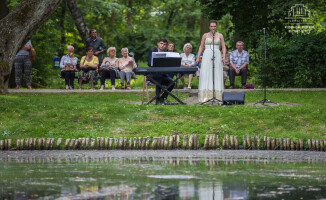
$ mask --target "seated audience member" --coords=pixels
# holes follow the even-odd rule
[[[181,53],[181,58],[182,58],[181,62],[181,66],[184,67],[194,67],[195,65],[195,55],[191,53],[192,49],[192,45],[190,43],[186,43],[183,48],[184,52],[185,53]],[[186,89],[191,89],[191,85],[193,77],[193,74],[189,74],[189,77],[188,86],[187,88],[184,79],[184,77],[181,77],[180,79],[182,82],[185,90]]]
[[[121,70],[120,73],[121,85],[121,89],[125,89],[125,88],[124,82],[126,78],[127,85],[127,89],[130,90],[130,83],[132,75],[132,70],[137,67],[137,65],[133,58],[128,56],[128,48],[122,48],[121,51],[121,53],[123,57],[118,59],[117,63],[117,67]]]
[[[234,87],[235,76],[237,75],[241,75],[242,83],[242,89],[245,89],[246,87],[247,73],[247,66],[249,63],[249,54],[247,51],[243,50],[244,44],[241,40],[236,43],[236,47],[237,49],[231,52],[230,57],[230,66],[229,73],[230,85],[230,89],[233,89]]]
[[[175,44],[173,42],[169,42],[171,43],[168,43],[167,50],[169,52],[175,52]]]
[[[225,65],[223,65],[223,75],[224,83],[224,87],[225,89],[225,84],[228,74],[230,62],[230,53],[228,52],[228,48],[226,44],[225,46],[226,50],[225,61]]]
[[[175,44],[173,42],[169,42],[171,43],[168,43],[167,50],[169,52],[175,52]],[[172,80],[174,76],[174,74],[168,74],[168,78],[170,78]]]
[[[61,76],[65,78],[65,86],[66,90],[75,88],[74,87],[74,83],[75,73],[77,70],[77,66],[78,58],[74,57],[74,47],[70,45],[67,48],[67,55],[64,55],[61,59],[60,64],[61,72]]]
[[[110,47],[107,51],[108,57],[104,58],[104,59],[100,67],[100,71],[102,71],[101,82],[101,86],[100,90],[103,90],[105,86],[105,79],[109,76],[111,80],[112,90],[115,90],[115,79],[118,72],[119,74],[117,67],[116,69],[116,65],[118,58],[116,58],[116,48],[114,47]]]
[[[97,73],[99,61],[97,57],[93,55],[93,49],[92,47],[88,47],[86,50],[86,56],[83,56],[80,63],[80,67],[81,71],[78,77],[79,79],[79,89],[83,88],[82,87],[82,82],[84,81],[88,81],[88,79],[91,83],[91,89],[94,90],[94,81],[97,75]]]

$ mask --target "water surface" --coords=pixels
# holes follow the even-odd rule
[[[326,199],[326,162],[291,161],[283,159],[250,157],[246,158],[230,158],[215,156],[178,156],[174,157],[142,155],[132,157],[128,156],[113,156],[109,153],[104,155],[72,154],[61,156],[39,156],[34,152],[32,156],[27,153],[22,156],[17,156],[13,153],[6,157],[0,157],[0,199],[305,199]]]

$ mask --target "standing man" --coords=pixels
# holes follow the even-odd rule
[[[155,74],[150,76],[161,85],[171,85],[169,84],[173,83],[168,89],[169,93],[170,92],[172,91],[174,87],[174,83],[173,82],[168,76],[167,74]],[[168,41],[164,38],[161,38],[157,43],[157,48],[150,50],[148,56],[148,65],[149,67],[153,67],[151,64],[152,57],[152,53],[155,52],[166,52],[165,47],[166,49]],[[162,88],[156,86],[156,96],[158,96],[158,99],[156,99],[156,104],[162,104],[166,103],[163,101],[168,97],[168,93],[166,92],[164,92],[159,98]]]
[[[237,75],[241,75],[242,83],[242,89],[243,89],[247,88],[245,87],[247,78],[247,66],[249,63],[249,54],[247,51],[243,50],[244,44],[242,41],[238,41],[236,44],[236,46],[237,50],[232,51],[230,57],[230,64],[231,66],[229,70],[230,88],[231,89],[235,88],[234,87],[235,76]]]
[[[89,33],[90,37],[86,40],[85,44],[86,50],[89,47],[93,47],[94,55],[98,57],[99,61],[99,63],[102,63],[103,59],[103,52],[107,51],[106,50],[106,47],[102,38],[98,37],[97,36],[97,31],[95,29],[91,29]]]

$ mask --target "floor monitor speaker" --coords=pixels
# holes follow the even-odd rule
[[[242,92],[224,92],[222,97],[223,99],[223,105],[233,105],[244,104],[245,100],[245,94]]]

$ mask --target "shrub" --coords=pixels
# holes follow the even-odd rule
[[[295,35],[290,38],[278,38],[274,36],[270,36],[266,38],[267,54],[267,87],[292,87],[296,88],[326,87],[326,72],[325,68],[326,64],[326,45],[322,45],[326,43],[326,32],[320,32],[318,33],[311,33],[307,35]],[[252,76],[258,79],[260,84],[263,82],[264,50],[264,43],[263,38],[261,38],[259,47],[257,50],[257,57],[253,58],[254,66],[256,65],[257,73]]]

